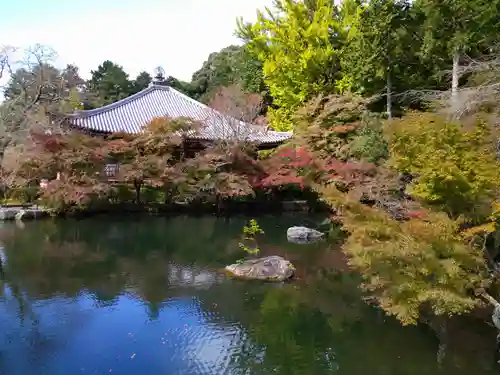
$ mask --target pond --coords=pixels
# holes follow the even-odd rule
[[[262,255],[278,254],[292,260],[298,270],[297,278],[287,283],[244,282],[228,278],[219,269],[243,256],[239,243],[243,226],[249,218],[184,217],[118,217],[107,216],[81,220],[50,220],[23,224],[5,223],[0,230],[2,266],[0,270],[0,375],[39,374],[61,375],[76,374],[170,375],[275,374],[292,375],[305,374],[380,375],[419,374],[498,374],[490,349],[491,328],[481,324],[467,329],[467,334],[445,349],[444,359],[438,363],[437,356],[439,343],[434,334],[424,327],[404,327],[362,302],[357,277],[345,271],[345,259],[337,246],[325,244],[297,245],[286,243],[286,228],[293,225],[319,226],[323,218],[295,216],[263,217],[256,218],[266,234],[260,241]]]

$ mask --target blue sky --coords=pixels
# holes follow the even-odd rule
[[[142,70],[152,72],[157,65],[162,65],[167,74],[183,80],[190,80],[192,73],[199,69],[210,53],[219,50],[228,45],[238,43],[238,39],[234,35],[236,18],[242,16],[245,20],[252,21],[256,19],[256,10],[272,5],[272,0],[87,0],[83,1],[53,0],[0,0],[0,45],[9,45],[24,47],[38,43],[50,46],[58,52],[58,65],[73,63],[80,67],[81,73],[86,79],[90,71],[107,59],[120,63],[132,77]]]

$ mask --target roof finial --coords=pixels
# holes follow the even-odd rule
[[[165,70],[160,66],[159,66],[155,68],[154,75],[153,79],[152,84],[156,85],[160,85],[164,86],[168,85],[168,82],[165,74]]]

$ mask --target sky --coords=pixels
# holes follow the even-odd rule
[[[6,45],[24,48],[37,43],[49,46],[59,54],[55,65],[61,67],[68,63],[79,66],[82,77],[89,78],[90,71],[106,60],[110,60],[123,66],[125,70],[132,78],[143,70],[153,73],[155,67],[162,66],[167,74],[182,80],[190,81],[192,73],[199,69],[210,53],[217,51],[231,44],[240,44],[238,38],[234,36],[236,25],[236,18],[241,16],[245,21],[255,21],[256,11],[272,4],[272,0],[87,0],[83,1],[53,0],[0,0],[0,46]]]

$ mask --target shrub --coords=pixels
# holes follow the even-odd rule
[[[243,229],[243,237],[242,242],[239,243],[239,246],[242,250],[251,255],[257,255],[260,251],[257,243],[256,236],[259,234],[264,234],[264,232],[255,219],[251,219],[248,225],[245,225]]]
[[[315,188],[327,203],[337,208],[342,218],[343,228],[349,235],[342,249],[348,256],[350,266],[361,273],[364,280],[362,287],[369,295],[373,297],[385,312],[396,317],[404,324],[416,324],[422,312],[432,312],[437,315],[452,315],[468,312],[478,305],[479,301],[473,296],[472,291],[480,285],[485,275],[485,266],[481,251],[464,243],[458,231],[458,224],[450,219],[443,213],[418,213],[417,218],[402,222],[394,220],[387,214],[375,208],[365,205],[332,187],[315,185]]]
[[[17,187],[7,190],[7,202],[15,202],[24,204],[29,203],[34,203],[40,192],[40,188],[37,186],[27,186],[25,187]]]
[[[479,220],[489,213],[489,203],[495,195],[500,184],[499,166],[487,124],[479,119],[472,130],[466,131],[461,124],[450,122],[436,115],[428,114],[412,114],[400,120],[395,121],[388,127],[386,132],[389,143],[390,164],[401,172],[409,173],[415,177],[409,187],[410,194],[448,213],[455,218],[462,214],[469,219]]]
[[[388,145],[384,138],[383,131],[377,119],[367,118],[366,119],[362,126],[359,128],[350,145],[350,152],[353,157],[373,163],[377,163],[388,158]]]

